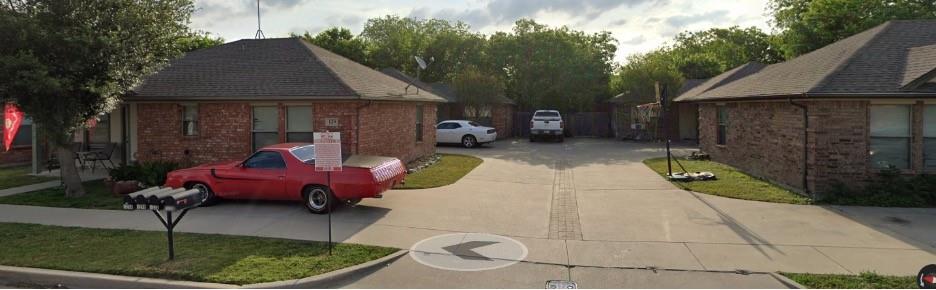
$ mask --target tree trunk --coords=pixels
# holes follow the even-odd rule
[[[60,165],[61,174],[62,180],[65,186],[65,197],[77,197],[84,196],[85,193],[78,170],[75,163],[75,155],[71,148],[67,146],[58,146],[57,155]]]

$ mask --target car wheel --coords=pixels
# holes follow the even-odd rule
[[[467,135],[462,138],[462,145],[466,148],[472,148],[476,146],[477,146],[477,141],[475,137],[471,135]]]
[[[201,202],[201,206],[209,206],[213,205],[217,203],[217,198],[211,189],[206,184],[202,183],[192,183],[185,187],[187,189],[197,189],[202,197]]]
[[[307,186],[303,191],[303,195],[305,207],[311,212],[317,214],[322,214],[327,213],[332,210],[336,199],[329,189],[323,186]]]
[[[534,136],[531,135],[529,138],[529,142],[533,143],[534,142],[536,141]]]

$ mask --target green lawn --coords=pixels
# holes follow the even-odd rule
[[[100,209],[122,209],[123,197],[114,195],[105,188],[103,181],[97,181],[92,181],[84,182],[85,196],[74,198],[65,198],[63,187],[58,187],[30,192],[7,196],[0,197],[0,204],[31,205],[35,206],[58,207],[77,208]]]
[[[671,182],[684,189],[698,192],[732,198],[779,203],[802,204],[807,204],[811,203],[810,199],[783,188],[764,180],[750,176],[730,166],[712,161],[706,161],[684,160],[678,160],[690,172],[705,171],[713,172],[718,180],[687,182]],[[665,178],[667,173],[667,163],[666,158],[654,158],[643,161],[647,166]],[[674,172],[682,171],[674,161],[672,164]]]
[[[176,260],[168,262],[165,232],[95,229],[7,223],[0,223],[0,240],[4,242],[0,250],[0,265],[29,267],[147,277],[235,284],[247,284],[303,278],[359,264],[391,254],[398,249],[350,244],[337,244],[331,257],[327,253],[327,243],[280,239],[237,236],[179,233],[175,237]]]
[[[917,289],[916,277],[912,276],[885,276],[866,272],[859,275],[841,275],[819,274],[781,273],[783,275],[808,288],[817,289]]]
[[[397,189],[419,189],[439,187],[452,184],[456,182],[472,170],[483,162],[482,159],[471,156],[452,154],[441,154],[441,160],[436,163],[413,174],[408,175],[405,184],[397,187]]]
[[[59,180],[55,177],[42,177],[29,175],[30,170],[30,166],[18,166],[16,167],[0,168],[0,189],[4,189],[39,183],[48,181]]]

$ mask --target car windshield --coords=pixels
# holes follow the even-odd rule
[[[290,149],[290,153],[302,162],[307,163],[314,160],[314,145],[304,145],[306,146],[301,146]]]
[[[546,111],[542,112],[536,112],[535,115],[537,117],[557,117],[559,116],[558,112],[553,112]]]
[[[478,123],[471,121],[472,122],[468,122],[468,124],[474,127],[481,127],[482,125]]]

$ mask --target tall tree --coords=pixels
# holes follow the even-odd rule
[[[936,1],[928,0],[770,0],[769,8],[773,16],[773,24],[779,31],[776,42],[781,48],[787,58],[791,58],[822,47],[890,20],[899,19],[936,19]]]
[[[179,39],[190,35],[187,25],[194,7],[190,0],[18,0],[0,3],[0,70],[0,101],[17,103],[24,112],[32,117],[40,131],[57,149],[67,196],[80,196],[84,194],[70,145],[72,137],[86,121],[112,109],[129,89],[140,82],[143,76],[153,72],[173,58],[181,54],[182,49]]]
[[[185,36],[177,39],[177,45],[181,51],[186,52],[218,46],[224,44],[224,39],[220,37],[214,36],[207,32],[197,31],[192,31]]]
[[[367,48],[365,42],[360,37],[355,37],[349,29],[341,27],[332,27],[320,32],[313,36],[309,32],[305,32],[301,37],[311,43],[352,60],[362,64],[368,64],[367,55]]]
[[[669,92],[676,94],[684,79],[700,79],[709,78],[748,62],[776,63],[783,60],[781,53],[771,44],[770,36],[754,27],[747,28],[731,27],[729,28],[714,28],[702,31],[681,33],[676,36],[671,44],[645,54],[639,54],[629,57],[626,64],[618,68],[611,82],[611,90],[615,93],[626,93],[626,96],[634,98],[641,97],[647,99],[655,95],[655,85],[657,81],[666,86]]]
[[[498,32],[490,37],[485,56],[489,66],[497,71],[504,83],[509,97],[513,98],[523,110],[548,108],[569,111],[590,110],[595,102],[608,96],[608,82],[612,69],[612,61],[616,47],[616,40],[607,32],[589,34],[564,27],[553,28],[525,19],[517,21],[511,33]]]
[[[470,116],[480,116],[482,111],[491,107],[504,93],[501,82],[494,74],[485,71],[475,66],[468,66],[461,70],[456,76],[453,81],[455,90],[460,102],[465,106],[466,110],[472,110]]]
[[[418,68],[413,56],[419,56],[427,60],[435,60],[425,70],[418,73],[422,81],[430,82],[451,81],[457,71],[470,64],[477,64],[484,42],[484,36],[471,32],[467,24],[460,22],[453,23],[445,20],[437,19],[420,20],[395,16],[386,16],[368,20],[360,36],[368,45],[368,52],[371,66],[378,69],[389,67],[397,68],[410,75],[416,76]]]

